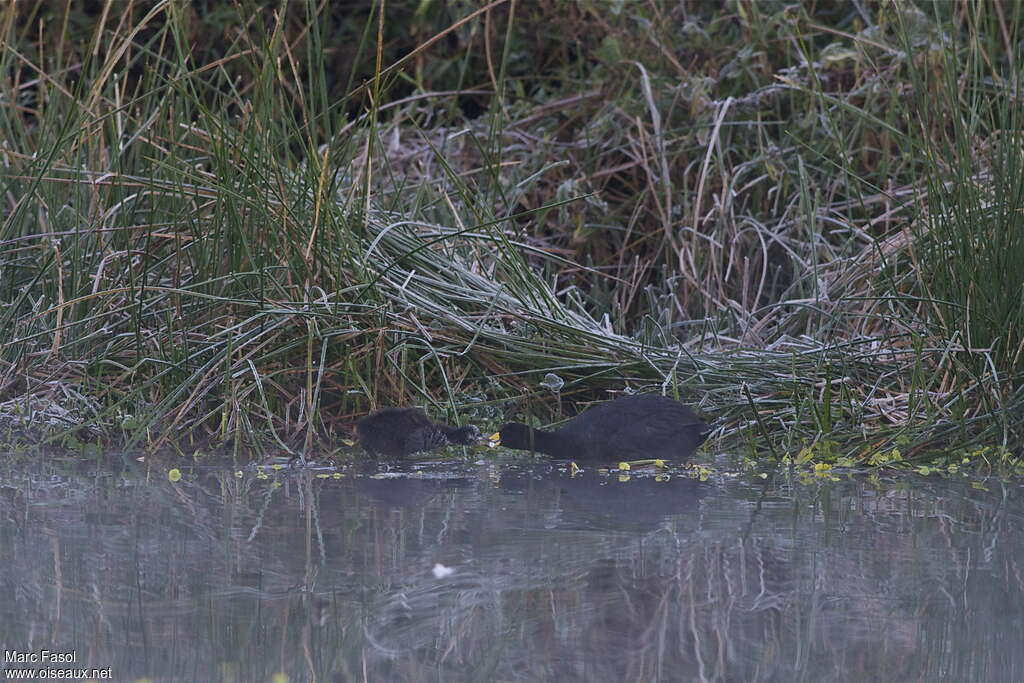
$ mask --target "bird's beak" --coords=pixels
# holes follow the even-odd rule
[[[500,432],[497,432],[487,437],[486,444],[489,448],[497,447],[501,445]]]

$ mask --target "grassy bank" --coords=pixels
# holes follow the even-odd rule
[[[3,222],[0,231],[0,405],[9,439],[34,438],[156,444],[242,440],[298,450],[331,441],[353,417],[376,406],[415,403],[442,417],[491,425],[512,414],[548,421],[612,392],[657,390],[685,399],[719,420],[721,443],[767,456],[864,463],[970,455],[998,459],[1017,449],[1021,438],[1024,253],[1018,92],[1020,10],[1011,4],[847,3],[614,3],[392,3],[343,12],[296,0],[273,9],[224,3],[198,9],[184,2],[101,4],[88,14],[57,2],[15,3],[2,10]]]

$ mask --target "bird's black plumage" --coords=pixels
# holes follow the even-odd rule
[[[659,458],[688,457],[706,439],[710,431],[708,424],[683,403],[659,395],[647,394],[624,397],[594,406],[573,418],[559,429],[548,431],[533,429],[522,423],[507,423],[500,428],[500,445],[514,449],[537,451],[559,458],[579,460],[623,460],[633,458]]]
[[[357,420],[355,427],[360,444],[368,451],[390,457],[403,457],[414,453],[433,450],[451,444],[472,445],[481,440],[481,434],[478,428],[472,425],[453,427],[445,424],[432,422],[419,408],[384,408]]]

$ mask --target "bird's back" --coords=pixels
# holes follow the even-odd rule
[[[369,451],[396,457],[408,454],[410,435],[414,435],[413,440],[420,438],[419,433],[433,425],[422,410],[409,408],[384,408],[361,418],[355,425],[360,444]]]
[[[677,401],[658,395],[647,394],[624,397],[591,407],[565,425],[561,432],[585,444],[588,450],[595,451],[605,458],[636,456],[647,458],[670,457],[691,454],[707,437],[708,425],[687,406]]]

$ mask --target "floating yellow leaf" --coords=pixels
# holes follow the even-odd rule
[[[181,473],[179,469],[175,468],[168,471],[168,478],[170,482],[175,483],[181,480]]]

